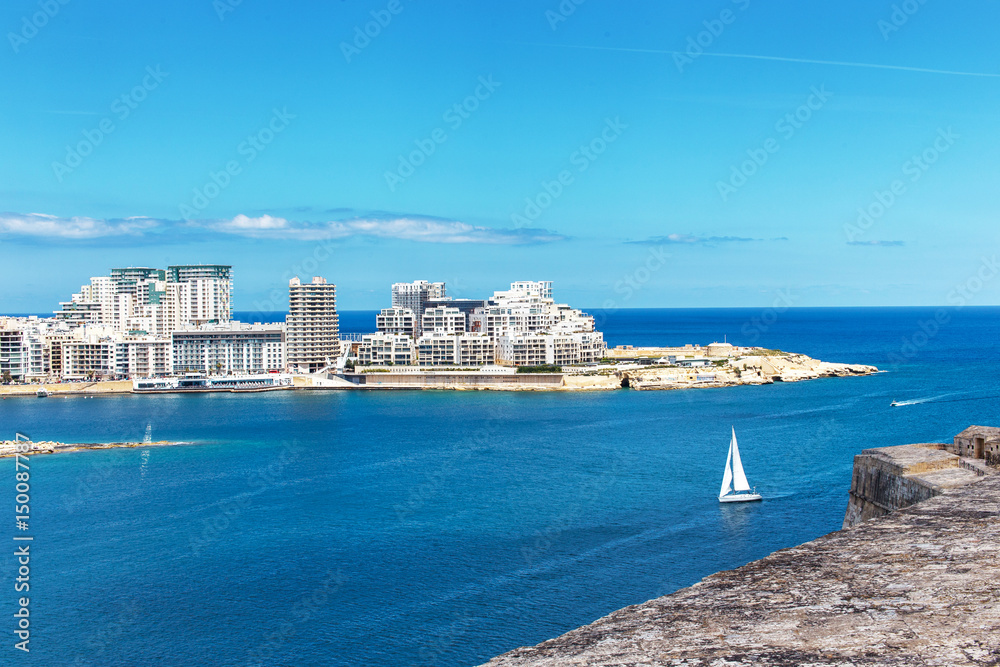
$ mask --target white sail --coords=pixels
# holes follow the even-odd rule
[[[730,465],[733,451],[733,444],[734,440],[730,445],[729,453],[727,454],[727,458],[722,485],[720,492],[720,498],[724,496],[731,491],[731,484],[733,477],[731,467]]]
[[[751,488],[746,477],[742,466],[735,434],[735,430],[733,430],[731,446],[734,487],[736,492],[749,491]]]

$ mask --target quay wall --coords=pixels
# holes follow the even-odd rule
[[[393,373],[369,373],[353,376],[349,378],[353,383],[356,378],[359,387],[374,388],[429,389],[556,389],[564,386],[564,376],[560,374],[527,373],[517,374],[434,373]]]

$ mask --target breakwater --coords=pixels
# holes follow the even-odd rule
[[[99,443],[66,443],[54,441],[40,441],[36,442],[4,440],[0,442],[0,458],[12,457],[18,450],[18,445],[22,446],[27,442],[29,449],[26,454],[30,456],[42,454],[64,453],[72,451],[123,448],[150,447],[176,445],[184,443],[164,441],[150,442],[121,442]]]
[[[776,553],[734,570],[717,573],[671,595],[626,608],[537,646],[518,649],[489,661],[489,667],[669,665],[787,666],[812,665],[874,666],[925,664],[952,665],[1000,665],[1000,610],[994,602],[1000,598],[1000,474],[975,455],[997,441],[993,429],[972,426],[950,442],[867,449],[857,457],[851,491],[852,507],[844,521],[852,527]]]

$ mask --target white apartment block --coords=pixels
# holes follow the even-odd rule
[[[495,292],[485,307],[477,309],[470,319],[469,330],[484,333],[494,338],[507,334],[559,331],[564,333],[594,331],[594,318],[565,304],[556,304],[552,298],[552,283],[548,281],[522,281],[511,283],[511,290]]]
[[[411,310],[416,316],[416,329],[413,335],[420,336],[421,318],[426,308],[426,301],[446,298],[446,287],[444,282],[429,282],[425,280],[419,280],[412,283],[396,283],[392,285],[392,300],[391,304],[393,308],[403,308]]]
[[[510,292],[514,293],[534,295],[544,299],[552,299],[552,281],[518,281],[512,283]]]
[[[210,374],[254,373],[282,371],[286,365],[285,346],[285,329],[279,324],[243,324],[236,321],[225,324],[206,325],[193,329],[171,332],[172,368],[173,373],[196,372]]]
[[[416,359],[416,349],[413,338],[407,335],[386,333],[364,334],[358,348],[358,364],[363,365],[412,365]]]
[[[16,381],[24,381],[30,378],[45,375],[44,366],[43,343],[40,335],[33,331],[30,327],[4,323],[4,327],[0,329],[0,377],[9,378]]]
[[[138,338],[130,338],[117,342],[116,357],[116,375],[124,377],[137,378],[146,378],[168,376],[173,374],[173,362],[172,343],[170,339],[146,336]]]
[[[378,331],[382,333],[399,334],[413,336],[416,328],[415,315],[412,310],[405,308],[390,308],[386,309],[382,309],[376,317],[376,327]]]
[[[433,308],[427,308],[422,316],[422,324],[421,328],[422,332],[429,333],[433,332],[450,334],[464,332],[466,329],[466,314],[457,308],[449,307],[435,307]]]
[[[76,326],[91,324],[108,326],[119,332],[142,332],[159,335],[166,335],[178,328],[209,323],[224,323],[230,321],[232,313],[232,268],[225,265],[182,265],[170,267],[166,270],[143,267],[116,268],[111,270],[111,276],[96,276],[67,302],[61,302],[55,317]]]
[[[304,284],[296,277],[289,280],[289,312],[286,317],[287,337],[287,366],[293,371],[313,373],[335,363],[339,353],[339,319],[336,308],[336,285],[327,283],[323,277],[314,277],[311,283]]]
[[[418,354],[417,361],[418,365],[427,367],[440,366],[480,366],[494,363],[494,342],[487,336],[481,334],[461,333],[430,332],[424,334],[417,342]]]
[[[58,345],[58,341],[65,337],[69,337],[72,329],[69,324],[52,319],[31,317],[0,317],[0,376],[9,375],[13,381],[30,381],[60,374],[61,366],[61,350]]]
[[[518,366],[530,366],[546,364],[561,366],[599,361],[605,355],[606,345],[600,332],[550,333],[533,332],[504,334],[498,337],[496,347],[497,363]]]
[[[69,380],[92,380],[107,379],[117,376],[117,361],[118,343],[111,337],[103,337],[98,334],[85,334],[80,339],[64,341],[61,346],[61,378]]]

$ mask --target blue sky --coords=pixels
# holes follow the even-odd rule
[[[696,3],[511,1],[494,10],[468,2],[357,1],[288,3],[224,0],[156,4],[38,0],[4,3],[0,15],[0,259],[0,312],[48,312],[90,277],[116,266],[230,262],[236,271],[236,309],[283,308],[288,276],[321,274],[337,284],[342,309],[386,306],[391,281],[445,280],[456,296],[486,295],[516,279],[554,279],[557,298],[585,307],[768,306],[783,289],[801,306],[945,304],[950,291],[975,277],[997,248],[1000,63],[994,41],[1000,2],[770,3],[748,0]],[[1000,304],[1000,280],[985,279],[970,303]]]

